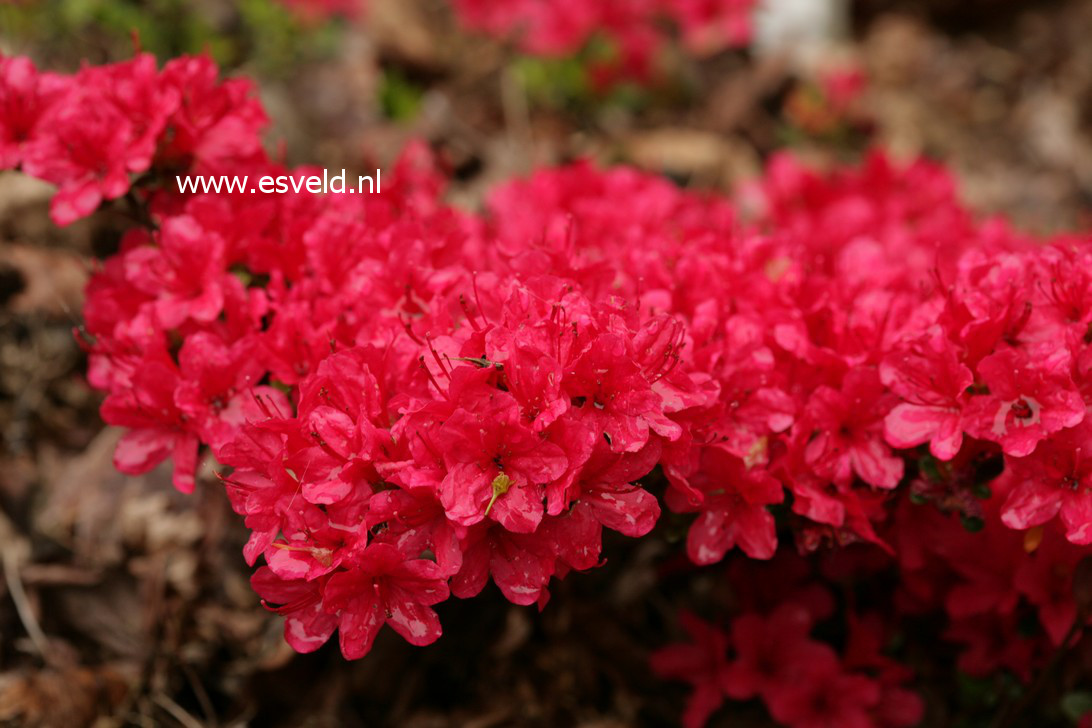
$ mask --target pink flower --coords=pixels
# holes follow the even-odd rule
[[[245,80],[217,82],[218,70],[209,56],[187,56],[170,60],[163,69],[160,80],[164,87],[175,91],[179,99],[178,106],[168,120],[169,131],[156,154],[156,163],[168,168],[189,170],[200,173],[220,172],[233,174],[241,164],[263,161],[264,157],[261,134],[268,120],[250,82]]]
[[[747,699],[758,696],[774,703],[783,689],[790,688],[806,675],[810,664],[837,659],[829,647],[813,641],[808,636],[813,623],[813,617],[805,607],[786,602],[767,617],[748,613],[733,620],[730,639],[737,655],[724,672],[722,682],[725,692],[734,699]]]
[[[677,19],[681,27],[687,46],[699,53],[719,50],[728,47],[744,46],[750,41],[752,29],[751,21],[755,0],[664,0],[664,11]]]
[[[755,0],[629,0],[622,2],[603,0],[547,2],[543,0],[453,0],[459,20],[467,27],[499,36],[513,36],[527,52],[549,56],[572,55],[596,35],[603,35],[616,43],[621,57],[616,64],[591,67],[591,73],[600,79],[641,78],[647,74],[654,52],[669,39],[660,27],[663,19],[671,20],[682,30],[686,44],[693,51],[709,53],[728,47],[745,45],[750,39],[750,13]]]
[[[350,570],[337,572],[330,576],[323,590],[323,606],[327,612],[336,614],[342,652],[347,659],[359,659],[368,653],[379,630],[384,624],[388,624],[410,643],[419,646],[429,644],[441,636],[441,628],[438,618],[430,606],[447,598],[449,590],[438,566],[433,562],[421,559],[405,560],[397,548],[389,544],[376,543],[367,547]]]
[[[130,428],[120,440],[114,453],[114,464],[120,471],[130,474],[140,474],[148,471],[169,457],[174,461],[173,483],[179,490],[187,493],[193,491],[199,441],[197,434],[190,430],[183,413],[174,403],[174,391],[180,380],[180,372],[164,352],[153,352],[140,362],[133,375],[130,386],[110,395],[102,405],[101,414],[107,423]]]
[[[234,439],[239,426],[245,423],[267,419],[271,413],[287,414],[291,409],[282,391],[266,386],[256,386],[262,375],[260,364],[252,358],[253,343],[243,339],[229,347],[214,335],[201,332],[187,338],[179,353],[180,381],[174,393],[175,404],[197,434],[216,451]]]
[[[965,413],[967,432],[974,436],[999,443],[1007,456],[1022,457],[1031,454],[1041,440],[1060,430],[1078,425],[1085,417],[1086,408],[1066,369],[1067,362],[1064,356],[1055,356],[1044,361],[1033,362],[1021,349],[1003,348],[983,359],[976,369],[990,393],[972,397]]]
[[[102,201],[118,198],[129,190],[131,173],[145,171],[151,166],[157,140],[178,100],[175,91],[160,87],[154,57],[144,53],[129,61],[104,67],[87,67],[75,78],[64,97],[55,101],[39,122],[39,127],[49,131],[34,136],[23,148],[23,168],[29,174],[59,186],[51,205],[51,215],[57,224],[66,225],[91,213]]]
[[[881,690],[877,682],[865,676],[845,672],[833,653],[819,653],[827,656],[810,660],[796,680],[783,686],[767,701],[771,714],[776,720],[796,728],[827,728],[832,725],[844,728],[871,728],[876,725],[870,714],[880,704]]]
[[[653,528],[660,515],[660,506],[655,496],[635,481],[646,474],[651,469],[649,459],[645,456],[612,453],[605,448],[599,448],[583,470],[576,507],[588,509],[594,519],[603,526],[630,537],[644,536]]]
[[[443,574],[450,575],[458,572],[462,565],[463,554],[459,539],[460,529],[449,521],[442,506],[430,488],[412,488],[381,491],[372,496],[368,503],[368,522],[375,524],[386,524],[386,529],[379,534],[378,540],[394,544],[407,557],[420,558],[427,551],[431,551]]]
[[[1028,457],[1011,459],[1013,486],[1002,507],[1001,520],[1010,528],[1025,529],[1048,522],[1056,516],[1060,516],[1068,541],[1086,546],[1092,542],[1092,423],[1085,419],[1079,426],[1064,430],[1048,438]]]
[[[602,334],[577,360],[565,380],[566,392],[580,403],[573,409],[577,419],[598,432],[602,432],[614,452],[634,452],[647,444],[651,431],[670,440],[677,439],[682,429],[664,415],[662,399],[652,388],[645,375],[631,359],[624,340],[615,334]]]
[[[266,552],[285,525],[301,487],[298,478],[285,464],[288,446],[300,444],[280,421],[270,420],[241,426],[237,437],[221,450],[220,456],[236,468],[229,476],[221,476],[234,512],[244,516],[244,522],[252,532],[242,552],[248,564],[253,565],[259,556]]]
[[[1032,553],[1019,560],[1013,577],[1014,585],[1038,611],[1039,621],[1053,645],[1060,646],[1071,628],[1080,615],[1074,593],[1074,579],[1079,563],[1087,554],[1081,549],[1075,548],[1063,538],[1057,529],[1045,529],[1042,541]]]
[[[337,617],[325,611],[322,599],[322,583],[318,581],[292,580],[281,579],[269,567],[261,567],[251,577],[251,585],[271,610],[285,617],[284,633],[286,642],[299,653],[310,653],[324,645],[338,626]]]
[[[547,596],[546,588],[555,571],[557,559],[557,545],[545,541],[541,536],[512,533],[495,523],[486,521],[469,528],[462,542],[463,562],[461,569],[451,580],[451,593],[460,598],[470,598],[480,593],[491,577],[506,599],[515,604],[522,605],[534,604]]]
[[[683,681],[692,684],[692,689],[683,718],[683,725],[687,728],[701,728],[715,711],[724,703],[724,686],[727,664],[728,637],[724,632],[704,622],[687,611],[679,614],[680,623],[693,643],[671,645],[655,651],[649,658],[651,669],[662,679]]]
[[[890,489],[897,485],[903,474],[903,462],[891,453],[883,438],[883,418],[888,412],[888,399],[883,390],[876,369],[855,369],[846,374],[841,391],[824,386],[817,389],[806,407],[805,416],[813,433],[805,448],[805,459],[821,477],[829,477],[839,484],[848,484],[853,474],[875,487]]]
[[[18,167],[23,160],[23,146],[36,137],[41,127],[40,122],[50,107],[65,91],[70,82],[63,77],[49,73],[39,73],[29,59],[24,57],[4,57],[0,54],[0,170]]]
[[[513,532],[528,533],[535,530],[544,512],[545,485],[565,473],[568,459],[562,449],[522,425],[519,407],[513,397],[502,392],[494,392],[483,397],[474,410],[457,409],[436,433],[435,442],[442,451],[447,472],[439,487],[441,501],[451,518],[462,525],[473,525],[488,516]]]
[[[905,401],[895,406],[885,418],[886,442],[897,448],[910,448],[929,441],[932,454],[940,460],[951,460],[959,451],[963,438],[962,410],[968,398],[964,391],[974,382],[969,369],[960,363],[954,346],[945,339],[940,327],[934,327],[923,337],[888,355],[879,368],[882,383]]]
[[[215,232],[203,229],[192,217],[178,216],[167,220],[155,237],[156,246],[143,246],[132,249],[125,255],[126,277],[138,289],[155,298],[154,310],[159,323],[166,329],[176,328],[189,319],[208,324],[219,315],[224,305],[225,287],[230,284],[226,268],[224,240]]]
[[[765,506],[781,503],[784,498],[783,486],[764,469],[747,467],[740,459],[729,454],[722,448],[714,446],[703,449],[699,474],[694,479],[695,486],[705,494],[697,520],[690,527],[687,542],[687,552],[694,563],[703,565],[719,562],[732,547],[737,545],[751,558],[767,559],[772,557],[777,546],[774,518]]]

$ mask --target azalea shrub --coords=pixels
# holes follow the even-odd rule
[[[687,52],[702,55],[747,45],[752,37],[751,17],[757,0],[630,0],[622,3],[612,0],[572,0],[568,2],[552,2],[544,0],[451,0],[458,19],[464,27],[514,41],[524,52],[547,57],[571,56],[596,39],[608,42],[615,52],[614,63],[600,64],[596,70],[602,75],[641,79],[647,77],[658,51],[668,45],[676,35]]]
[[[748,45],[752,35],[752,17],[757,0],[448,0],[458,26],[471,33],[481,33],[512,44],[525,54],[553,58],[566,58],[578,55],[593,45],[599,45],[590,65],[597,81],[605,85],[617,80],[646,80],[660,51],[678,45],[687,53],[701,56]],[[369,8],[366,0],[279,0],[306,18],[338,16],[353,17]]]
[[[119,471],[139,475],[169,459],[176,488],[190,492],[206,459],[251,534],[243,552],[264,605],[284,616],[285,638],[298,652],[315,651],[336,633],[345,658],[363,658],[385,624],[415,646],[441,637],[436,603],[477,596],[491,581],[513,604],[546,607],[551,582],[603,563],[603,529],[641,539],[668,517],[687,528],[673,572],[717,574],[735,596],[701,618],[685,611],[679,621],[692,639],[653,651],[654,672],[692,685],[684,723],[700,726],[726,700],[759,700],[775,720],[790,726],[911,726],[925,713],[914,683],[924,655],[898,639],[905,624],[928,616],[968,676],[1007,674],[1029,682],[1092,618],[1086,559],[1092,538],[1092,246],[1087,235],[1032,239],[997,219],[979,220],[960,203],[950,174],[928,160],[899,164],[877,151],[858,165],[820,174],[783,155],[771,160],[764,177],[728,196],[685,190],[649,173],[582,163],[541,171],[495,188],[478,214],[445,203],[443,173],[425,146],[408,147],[375,194],[180,194],[176,177],[197,174],[308,176],[314,168],[286,169],[263,151],[264,112],[246,80],[221,80],[208,57],[182,57],[159,68],[149,55],[64,76],[38,70],[25,57],[0,58],[0,165],[55,184],[51,215],[64,226],[109,203],[130,213],[134,224],[88,283],[82,340],[105,422],[126,429],[114,456]]]
[[[467,28],[514,41],[526,51],[535,54],[561,56],[572,55],[594,36],[601,35],[612,40],[631,53],[634,58],[647,56],[647,51],[668,38],[662,26],[665,22],[679,34],[686,47],[696,52],[706,53],[747,44],[751,36],[751,17],[757,0],[585,0],[581,1],[519,0],[449,0],[459,22]],[[306,14],[325,16],[336,15],[353,16],[369,4],[365,0],[280,0]]]

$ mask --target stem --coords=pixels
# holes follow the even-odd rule
[[[1065,636],[1053,653],[1047,664],[1029,688],[1016,703],[1011,703],[1001,711],[990,725],[991,728],[1010,728],[1017,724],[1016,719],[1023,714],[1046,685],[1071,647],[1080,641],[1074,638],[1081,634],[1088,619],[1088,615],[1082,609],[1077,615]]]
[[[158,231],[159,227],[149,212],[147,208],[136,195],[133,189],[129,188],[124,198],[129,205],[130,211],[130,217],[137,223],[153,232]]]

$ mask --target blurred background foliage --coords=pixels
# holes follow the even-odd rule
[[[77,59],[95,63],[111,61],[135,46],[155,54],[161,62],[184,54],[209,53],[223,69],[244,67],[269,75],[287,72],[293,64],[321,59],[337,53],[340,18],[303,17],[298,11],[274,0],[240,0],[233,2],[206,0],[18,0],[0,5],[0,24],[11,51],[22,52],[33,49],[35,55],[57,67],[69,67]]]

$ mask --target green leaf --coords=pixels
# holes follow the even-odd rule
[[[961,521],[964,528],[969,532],[980,532],[984,527],[984,520],[980,518],[963,515],[961,515]]]
[[[1066,694],[1062,698],[1060,704],[1061,709],[1064,715],[1075,723],[1079,722],[1084,716],[1092,712],[1092,692],[1084,691],[1075,691]]]
[[[423,93],[421,89],[394,70],[389,70],[384,73],[379,90],[379,101],[384,114],[390,119],[401,122],[412,121],[417,115],[420,109]]]

